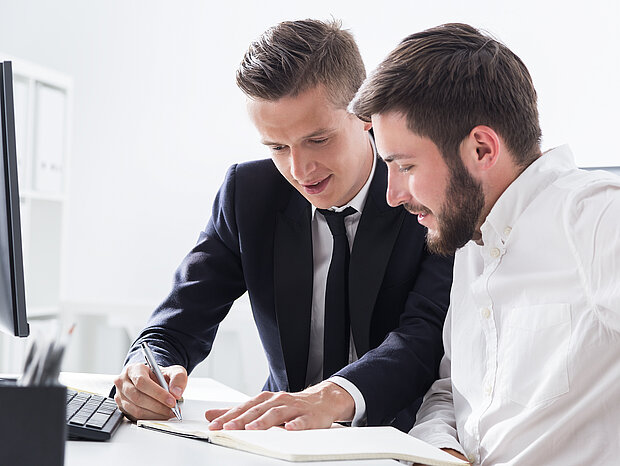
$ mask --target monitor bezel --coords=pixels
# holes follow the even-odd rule
[[[14,109],[12,63],[9,61],[0,62],[0,103],[2,139],[0,143],[5,181],[8,236],[13,320],[14,327],[13,336],[26,337],[30,334],[27,320],[25,296],[20,213],[20,205],[18,181]]]

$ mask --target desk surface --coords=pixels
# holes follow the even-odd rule
[[[262,465],[266,466],[285,465],[330,466],[393,466],[401,463],[391,460],[346,461],[295,463],[260,456],[210,444],[206,442],[174,436],[139,428],[125,419],[110,441],[106,442],[68,441],[66,445],[65,466],[125,464],[147,464],[151,466],[164,465]],[[184,419],[204,420],[204,411],[209,408],[233,406],[245,400],[247,396],[212,379],[190,377],[181,407]],[[115,375],[63,373],[60,378],[62,383],[72,387],[99,393],[108,393]]]

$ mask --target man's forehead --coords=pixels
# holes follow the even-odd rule
[[[343,119],[348,115],[344,109],[338,110],[325,99],[322,95],[311,92],[294,97],[287,97],[275,101],[261,100],[248,100],[248,109],[250,118],[258,131],[264,144],[276,143],[281,144],[288,144],[305,139],[325,136],[334,132],[343,126]]]
[[[378,152],[381,157],[386,163],[407,161],[408,162],[415,162],[429,157],[439,155],[440,151],[433,141],[429,138],[415,134],[407,128],[399,125],[392,125],[388,122],[384,122],[380,125],[374,126],[375,140]]]
[[[376,114],[371,117],[373,126],[376,144],[380,155],[386,163],[397,161],[406,158],[411,158],[413,146],[410,138],[415,135],[407,128],[406,121],[401,113],[394,112],[390,112],[383,114]]]

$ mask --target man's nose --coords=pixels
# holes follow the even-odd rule
[[[292,177],[300,182],[316,181],[308,179],[314,169],[315,165],[314,161],[303,151],[292,147],[290,155],[290,169]]]
[[[386,198],[387,202],[390,206],[395,207],[409,201],[410,198],[412,197],[408,190],[408,186],[406,180],[407,177],[403,176],[403,174],[390,170],[388,174],[388,186],[386,194]]]

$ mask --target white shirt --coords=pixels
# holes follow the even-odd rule
[[[618,465],[620,443],[620,178],[601,172],[587,172],[576,169],[570,149],[563,146],[545,154],[522,173],[499,198],[481,228],[483,245],[471,241],[456,253],[451,301],[444,329],[445,356],[440,367],[440,378],[427,393],[411,434],[437,446],[452,448],[465,453],[469,460],[480,465]]]
[[[306,378],[306,385],[313,385],[323,380],[324,319],[325,313],[325,296],[328,272],[333,250],[333,236],[323,215],[317,212],[316,207],[312,206],[312,218],[311,222],[313,254],[313,290],[308,364]],[[350,250],[352,249],[356,232],[367,197],[370,185],[374,175],[376,164],[376,151],[374,140],[369,136],[370,143],[373,150],[373,158],[371,171],[365,184],[354,198],[347,205],[340,207],[334,207],[330,209],[339,212],[350,206],[358,212],[345,217],[345,227]],[[365,416],[365,402],[363,396],[357,387],[349,381],[341,377],[333,377],[329,380],[341,386],[353,397],[356,406],[355,411],[354,423],[360,424]],[[353,362],[358,359],[352,336],[350,340],[349,362]]]

